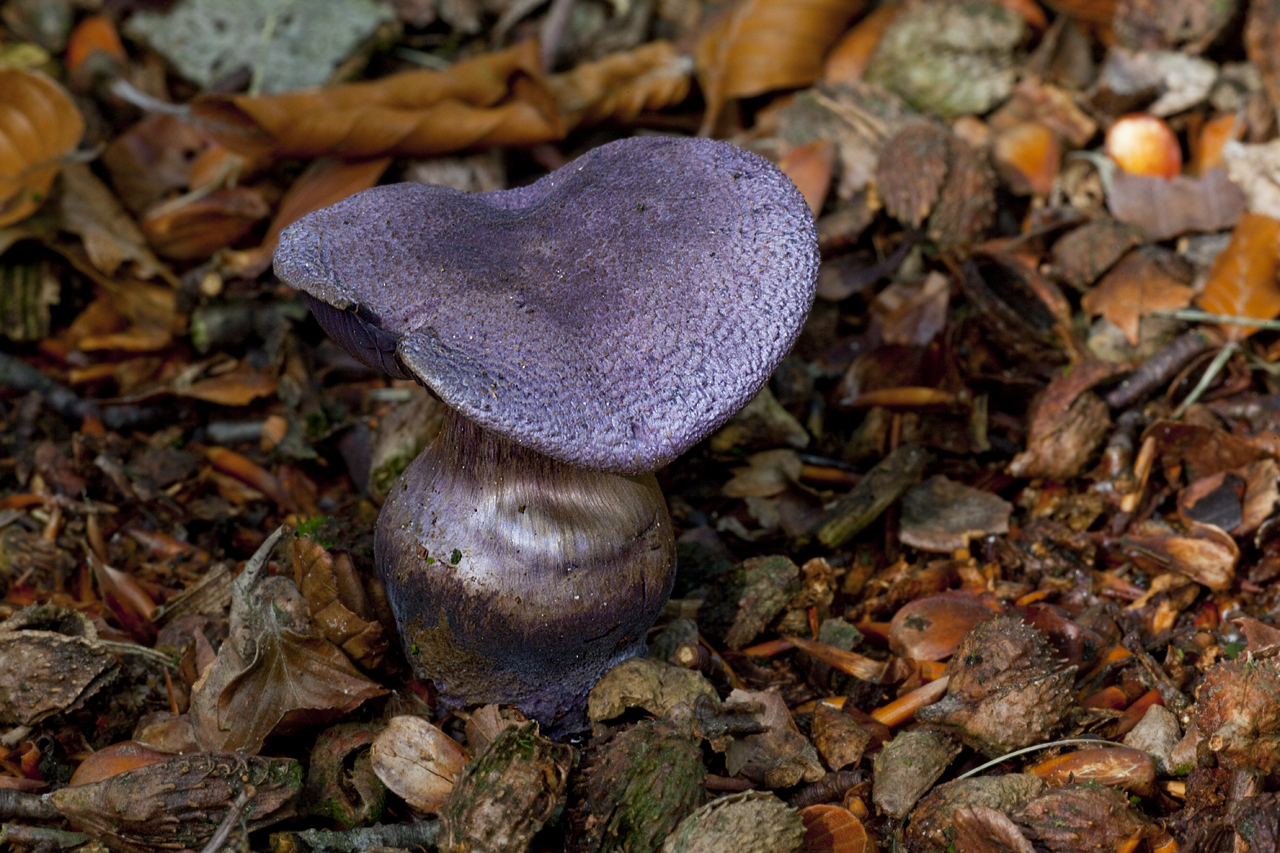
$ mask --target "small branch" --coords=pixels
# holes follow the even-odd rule
[[[428,851],[435,851],[440,827],[439,820],[429,819],[411,823],[373,826],[346,831],[308,830],[300,831],[295,835],[315,853],[349,853],[381,847],[403,849],[424,848]]]
[[[27,826],[3,823],[0,827],[0,846],[8,845],[25,848],[45,848],[68,849],[81,846],[90,841],[89,837],[81,833],[49,828]]]
[[[40,795],[8,788],[0,788],[0,819],[55,820],[61,817],[60,812]]]

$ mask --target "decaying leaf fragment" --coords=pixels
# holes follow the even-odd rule
[[[84,131],[83,119],[67,92],[57,83],[40,73],[13,68],[0,68],[0,227],[25,219],[41,205],[61,167],[61,159],[76,148]]]
[[[913,812],[904,839],[909,853],[926,853],[931,850],[944,849],[952,836],[953,823],[965,809],[982,808],[997,810],[999,814],[1012,810],[1042,793],[1046,787],[1043,781],[1033,775],[1022,773],[999,776],[982,776],[948,782],[938,786],[922,798]]]
[[[282,533],[283,528],[266,541],[233,584],[231,634],[215,660],[193,687],[190,716],[197,741],[205,748],[257,751],[271,732],[296,726],[326,722],[386,691],[358,671],[338,646],[314,634],[306,602],[290,579],[278,576],[264,577],[267,559]]]
[[[903,498],[900,537],[904,543],[923,550],[947,553],[967,547],[972,537],[1007,533],[1012,504],[989,492],[969,487],[951,480],[943,475],[937,475],[907,489]]]
[[[1130,343],[1136,346],[1140,342],[1139,325],[1142,318],[1154,312],[1180,309],[1189,305],[1194,295],[1192,285],[1194,270],[1190,264],[1170,251],[1157,247],[1144,247],[1129,252],[1104,275],[1095,288],[1082,297],[1081,306],[1091,315],[1102,315],[1121,329]]]
[[[1217,231],[1233,226],[1245,210],[1245,198],[1239,187],[1220,169],[1211,169],[1199,178],[1182,175],[1172,178],[1132,174],[1117,168],[1110,179],[1107,195],[1107,207],[1116,219],[1140,227],[1150,241],[1164,240],[1191,231]]]
[[[181,755],[88,784],[63,788],[51,794],[51,801],[74,825],[119,853],[154,853],[158,850],[202,847],[212,836],[229,809],[237,809],[249,830],[261,828],[294,816],[303,778],[301,766],[292,759],[262,757],[226,752],[203,752]]]
[[[94,626],[78,613],[51,605],[32,605],[0,624],[0,723],[8,725],[32,725],[58,713],[77,708],[115,678],[117,670],[115,658],[99,643]]]
[[[1062,480],[1078,475],[1111,429],[1110,408],[1089,389],[1119,372],[1115,364],[1094,359],[1074,366],[1070,372],[1054,378],[1034,404],[1026,450],[1016,456],[1009,465],[1010,474],[1020,477],[1045,477]]]
[[[191,104],[192,115],[207,123],[213,137],[230,149],[254,157],[307,157],[330,156],[356,160],[384,156],[423,157],[465,149],[501,145],[526,145],[560,138],[566,130],[541,74],[536,43],[525,42],[511,48],[461,61],[445,71],[428,70],[405,72],[378,80],[264,96],[202,96]]]
[[[546,82],[569,128],[594,125],[605,121],[628,122],[645,110],[659,110],[682,102],[689,92],[692,62],[667,41],[657,40],[626,51],[612,54],[598,61],[583,63],[564,73],[549,76]]]

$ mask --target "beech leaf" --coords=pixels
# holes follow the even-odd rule
[[[704,128],[711,128],[726,99],[751,96],[778,89],[806,86],[821,78],[825,54],[843,32],[850,19],[865,7],[865,0],[737,0],[700,36],[695,52],[697,73],[707,104]]]
[[[1280,314],[1280,287],[1276,280],[1280,262],[1280,221],[1261,214],[1246,213],[1240,219],[1233,232],[1230,243],[1216,258],[1204,289],[1196,301],[1199,307],[1210,313],[1270,320]],[[1257,331],[1257,327],[1228,324],[1219,326],[1227,341],[1239,341]]]
[[[377,80],[263,96],[203,96],[190,103],[192,115],[206,123],[211,135],[227,148],[250,157],[334,157],[361,159],[387,156],[426,157],[464,149],[533,144],[563,137],[564,123],[541,74],[536,43],[525,42],[508,49],[463,60],[448,69],[403,72]]]
[[[57,83],[40,73],[13,68],[0,68],[0,226],[10,225],[27,217],[41,205],[61,167],[61,159],[76,148],[84,131],[83,119],[67,92]]]

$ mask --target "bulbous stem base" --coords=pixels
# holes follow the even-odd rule
[[[653,475],[620,475],[569,466],[519,446],[450,411],[439,437],[415,459],[392,488],[377,522],[375,558],[409,658],[418,677],[434,680],[445,704],[512,703],[553,731],[570,731],[583,725],[586,693],[604,671],[622,659],[643,653],[645,635],[667,601],[674,577],[674,540],[664,499]]]

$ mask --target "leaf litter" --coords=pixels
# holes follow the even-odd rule
[[[1280,27],[1274,3],[1052,1],[891,4],[726,2],[403,2],[383,7],[320,58],[297,48],[298,21],[271,13],[229,42],[201,3],[143,11],[7,0],[0,93],[0,646],[2,838],[21,850],[97,842],[130,853],[210,844],[289,852],[373,847],[509,850],[995,850],[1167,850],[1277,838],[1278,477],[1276,110]],[[659,474],[678,537],[678,586],[642,657],[619,664],[590,695],[591,731],[572,743],[553,743],[511,708],[438,709],[433,686],[411,680],[373,566],[372,523],[392,481],[440,425],[434,401],[413,384],[372,374],[330,342],[267,268],[280,229],[306,213],[378,183],[418,178],[480,191],[522,185],[612,137],[701,130],[769,156],[801,189],[817,220],[824,260],[818,298],[797,344],[764,391],[721,431]],[[183,56],[165,38],[207,39]]]

